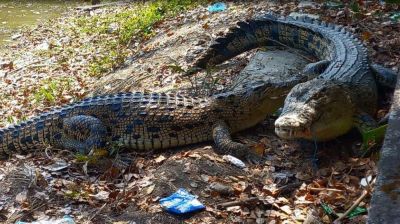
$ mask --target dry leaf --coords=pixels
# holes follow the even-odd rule
[[[162,155],[158,156],[155,160],[156,163],[160,163],[166,159],[166,157]]]
[[[145,194],[148,195],[152,193],[155,187],[155,184],[151,185],[145,189]]]

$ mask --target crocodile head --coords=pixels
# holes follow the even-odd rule
[[[285,139],[302,139],[324,141],[332,139],[348,132],[353,126],[353,118],[355,111],[354,106],[351,100],[350,89],[344,85],[331,80],[318,79],[315,79],[296,85],[287,96],[281,116],[275,122],[275,131],[278,136]]]

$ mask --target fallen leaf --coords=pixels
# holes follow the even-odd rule
[[[145,194],[148,195],[152,193],[155,187],[155,184],[148,186],[145,190]]]
[[[158,156],[155,160],[156,163],[160,163],[166,159],[166,157],[162,155]]]

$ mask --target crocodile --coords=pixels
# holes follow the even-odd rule
[[[125,147],[143,151],[163,149],[197,143],[214,139],[217,148],[221,152],[247,158],[251,161],[257,161],[257,156],[251,153],[245,145],[232,141],[231,134],[255,125],[264,119],[267,114],[272,114],[283,102],[285,96],[297,81],[281,83],[267,83],[261,82],[257,85],[248,86],[240,91],[219,93],[210,97],[199,98],[170,93],[152,93],[138,92],[96,96],[43,113],[33,118],[0,130],[0,154],[5,158],[15,152],[23,153],[45,144],[65,149],[77,150],[82,153],[87,153],[91,150],[106,147],[108,143],[117,142]]]
[[[231,134],[255,125],[282,105],[285,96],[293,86],[303,80],[303,76],[295,74],[306,63],[297,56],[298,63],[294,59],[287,60],[286,68],[291,68],[295,70],[280,69],[276,66],[269,74],[262,73],[269,70],[259,63],[271,64],[271,59],[261,52],[258,52],[243,71],[247,79],[243,82],[236,82],[235,87],[209,97],[192,97],[171,93],[154,93],[138,92],[96,96],[43,113],[27,121],[0,130],[0,151],[5,159],[14,152],[23,153],[36,148],[42,148],[45,143],[57,148],[70,149],[84,153],[100,148],[108,149],[111,144],[115,144],[141,152],[153,151],[211,140],[214,140],[218,152],[248,159],[252,162],[256,162],[260,159],[244,145],[231,140]],[[283,70],[285,74],[281,74],[278,70]]]
[[[297,84],[290,92],[285,100],[281,115],[275,122],[275,131],[278,136],[285,139],[304,139],[314,141],[328,141],[345,134],[355,127],[362,133],[378,127],[373,117],[377,109],[378,93],[377,85],[393,89],[398,75],[394,71],[377,64],[370,64],[366,49],[358,39],[342,27],[306,18],[292,22],[299,26],[308,26],[311,31],[318,31],[327,41],[319,43],[324,45],[325,52],[316,51],[316,55],[321,60],[316,72],[317,76],[309,81]],[[318,45],[316,38],[306,36],[308,46]],[[315,67],[307,70],[315,72]]]
[[[278,16],[273,13],[269,13],[256,19],[238,23],[225,37],[217,39],[208,51],[196,61],[194,70],[204,69],[210,66],[214,66],[237,55],[241,52],[264,45],[283,45],[302,50],[317,58],[317,62],[308,64],[303,71],[310,80],[298,84],[291,90],[285,100],[281,114],[275,122],[275,133],[280,137],[286,139],[303,139],[317,141],[325,141],[333,139],[348,132],[351,128],[356,127],[363,131],[373,128],[376,124],[372,118],[377,108],[377,82],[393,87],[393,80],[396,80],[394,72],[379,65],[370,65],[366,49],[358,39],[343,27],[321,21],[305,16],[295,18]]]
[[[268,115],[273,113],[282,105],[287,94],[291,91],[291,97],[285,101],[284,111],[280,121],[285,120],[291,121],[295,118],[288,108],[296,107],[302,109],[303,101],[307,102],[307,97],[324,99],[325,93],[336,92],[339,103],[325,102],[328,108],[319,108],[331,113],[337,109],[353,106],[354,111],[362,111],[372,114],[376,107],[376,88],[374,79],[369,71],[366,51],[352,35],[339,27],[316,21],[277,18],[271,14],[257,19],[240,23],[223,37],[218,39],[195,64],[201,68],[218,64],[241,53],[259,46],[284,44],[303,50],[324,60],[307,65],[302,75],[296,76],[291,80],[257,81],[243,84],[242,88],[237,88],[207,97],[192,97],[169,93],[150,93],[142,92],[102,95],[89,98],[51,110],[15,125],[0,129],[0,157],[7,158],[15,152],[24,153],[45,144],[61,148],[75,150],[86,153],[95,149],[107,147],[111,143],[116,142],[125,147],[140,151],[157,150],[214,140],[217,152],[229,154],[255,162],[260,159],[245,145],[232,140],[231,134],[253,126],[261,121]],[[290,125],[282,126],[277,121],[277,134],[283,137],[292,136],[281,133],[295,133],[285,131]],[[291,105],[298,102],[292,98],[301,90],[307,91],[300,98],[299,105]],[[322,72],[319,76],[303,85],[297,85],[307,80],[303,79],[313,77]],[[340,121],[349,117],[335,116]],[[346,128],[341,128],[341,133]]]

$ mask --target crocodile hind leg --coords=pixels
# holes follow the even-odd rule
[[[309,79],[311,79],[315,77],[324,72],[327,67],[329,66],[330,62],[331,61],[326,60],[322,60],[314,63],[310,63],[305,66],[302,73],[308,76]]]
[[[100,120],[94,117],[90,116],[81,115],[77,115],[63,120],[63,133],[59,143],[58,141],[59,145],[64,148],[78,151],[84,154],[90,153],[89,152],[94,149],[103,148],[106,144],[107,130]]]
[[[391,90],[395,89],[398,74],[394,71],[381,65],[377,64],[371,64],[370,67],[374,75],[377,84],[385,89],[387,88]],[[389,117],[390,112],[389,112],[380,120],[378,124],[381,125],[388,123]]]
[[[398,74],[394,71],[391,69],[390,69],[378,64],[371,64],[370,67],[373,73],[378,84],[384,87],[391,88],[389,89],[394,89],[396,85],[397,79]]]
[[[217,152],[221,153],[222,154],[229,154],[235,156],[235,157],[246,158],[249,162],[254,163],[259,163],[261,158],[254,153],[250,151],[249,147],[248,147],[243,144],[236,142],[233,141],[231,137],[230,131],[228,125],[224,122],[217,122],[213,127],[213,138],[217,148]]]

